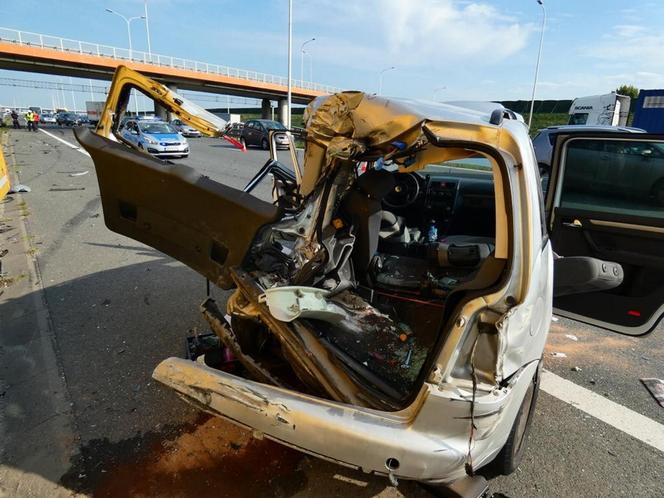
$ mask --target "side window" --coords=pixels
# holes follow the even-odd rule
[[[577,209],[603,213],[664,219],[664,142],[641,140],[584,138],[569,140],[565,146],[562,165],[563,175],[558,205],[562,208]]]
[[[248,129],[252,129],[254,128],[254,124],[256,124],[252,121],[251,121],[247,123],[246,126]]]

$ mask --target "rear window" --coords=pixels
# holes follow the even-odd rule
[[[664,142],[644,140],[572,139],[566,144],[562,188],[560,194],[560,207],[623,215],[664,219]]]

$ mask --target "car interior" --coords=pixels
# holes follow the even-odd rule
[[[324,263],[313,264],[294,276],[288,256],[294,240],[263,234],[254,246],[250,267],[254,276],[266,289],[275,285],[275,274],[279,275],[277,285],[290,284],[332,288],[329,299],[344,310],[346,318],[339,320],[311,319],[301,320],[345,367],[350,375],[394,400],[404,400],[417,388],[431,353],[441,341],[444,322],[457,300],[449,298],[466,289],[489,286],[498,280],[506,261],[494,259],[496,224],[494,184],[491,164],[487,158],[477,156],[468,163],[446,163],[432,164],[417,172],[401,173],[395,168],[381,167],[380,163],[357,162],[350,178],[341,180],[351,184],[339,197],[329,225],[319,227],[330,258],[340,269],[343,258],[340,248],[352,244],[350,252],[351,274],[338,272],[335,283],[325,282],[334,272],[323,273]],[[255,328],[244,334],[241,320],[232,325],[244,348],[255,357],[261,357],[261,349],[256,347]]]

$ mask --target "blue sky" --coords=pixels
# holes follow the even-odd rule
[[[432,99],[435,88],[446,87],[435,94],[441,100],[501,100],[530,98],[542,11],[536,0],[370,0],[354,1],[332,0],[294,0],[294,78],[300,74],[300,43],[314,36],[316,41],[308,45],[314,80],[347,89],[377,91],[379,69],[395,65],[397,69],[384,75],[383,93],[388,95]],[[660,32],[664,22],[664,2],[649,0],[545,0],[549,12],[537,98],[569,98],[611,91],[622,82],[645,88],[664,88],[664,35]],[[287,74],[287,0],[148,0],[153,52],[281,75]],[[143,0],[1,0],[0,5],[0,26],[123,47],[127,46],[126,24],[119,18],[103,11],[108,7],[130,16],[143,14]],[[11,105],[14,98],[20,103],[50,105],[53,96],[47,91],[0,86],[0,105]],[[132,22],[134,50],[146,49],[145,28],[141,21]],[[0,78],[53,79],[57,78],[0,70]],[[309,59],[305,59],[305,80],[309,72]]]

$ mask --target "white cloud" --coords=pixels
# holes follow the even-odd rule
[[[300,20],[304,23],[322,23],[335,28],[337,36],[327,35],[332,44],[336,38],[340,45],[329,47],[328,52],[336,54],[337,63],[342,66],[345,59],[358,61],[358,57],[353,55],[353,50],[363,46],[367,59],[361,61],[362,66],[393,64],[400,66],[412,66],[437,65],[453,62],[480,62],[485,65],[499,62],[523,49],[533,28],[532,24],[525,24],[484,2],[463,2],[452,0],[367,0],[350,4],[328,0],[314,0],[301,5]]]
[[[579,52],[583,55],[611,63],[617,68],[624,70],[632,69],[635,73],[646,68],[652,72],[664,70],[664,59],[661,55],[664,51],[664,35],[659,32],[639,26],[627,25],[618,25],[613,27],[612,31],[598,43],[584,48]]]

